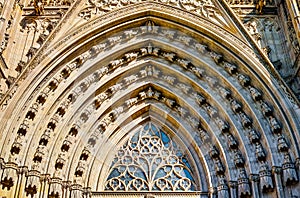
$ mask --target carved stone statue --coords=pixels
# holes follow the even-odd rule
[[[34,0],[34,5],[33,3],[34,7],[36,16],[37,15],[42,15],[44,12],[44,5],[42,1],[43,0]]]
[[[262,15],[262,10],[263,8],[266,4],[266,0],[258,0],[257,4],[256,5],[256,9],[260,15],[261,13]]]

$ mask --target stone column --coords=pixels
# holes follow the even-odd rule
[[[273,166],[272,168],[272,172],[274,176],[275,180],[276,188],[277,196],[281,198],[285,198],[284,190],[282,185],[281,174],[282,170],[281,167],[279,167]]]
[[[215,187],[210,187],[209,192],[210,198],[217,198],[217,188]]]
[[[253,193],[253,197],[256,198],[260,198],[259,189],[259,183],[258,185],[259,179],[259,175],[257,174],[250,174],[250,177],[249,178],[251,182],[251,185]]]
[[[41,189],[40,197],[38,198],[48,198],[49,183],[50,179],[50,175],[46,174],[47,175],[42,175],[40,178],[41,186],[40,190]]]
[[[64,198],[69,198],[70,196],[70,192],[71,188],[70,190],[71,182],[69,181],[64,181],[63,184]]]
[[[18,171],[18,176],[19,178],[17,188],[16,197],[24,197],[25,191],[26,180],[26,176],[28,173],[28,168],[26,167],[20,167]]]
[[[298,174],[298,181],[300,181],[300,158],[297,158],[295,161],[295,165],[296,171]]]
[[[92,195],[91,190],[91,189],[92,188],[88,187],[84,189],[84,196],[82,197],[87,198],[91,198],[91,193]],[[208,198],[208,196],[204,197],[207,198]]]
[[[235,181],[229,181],[228,185],[229,183],[230,193],[230,197],[233,198],[238,197],[237,194],[237,182]]]
[[[50,180],[49,185],[49,191],[47,195],[48,197],[50,196],[54,196],[63,197],[63,182],[61,178],[56,177],[52,177]]]
[[[79,184],[72,184],[70,187],[70,195],[71,193],[70,197],[73,198],[82,197],[84,196],[84,192],[83,187]]]

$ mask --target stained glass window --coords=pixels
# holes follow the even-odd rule
[[[142,129],[129,138],[129,139],[119,150],[111,165],[110,172],[105,185],[105,190],[120,191],[191,191],[195,190],[194,180],[192,174],[190,165],[186,156],[178,146],[171,138],[171,137],[152,123],[147,123]]]

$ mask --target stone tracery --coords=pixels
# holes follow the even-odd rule
[[[115,159],[112,164],[111,170],[106,183],[106,190],[112,190],[114,191],[119,190],[128,191],[132,190],[137,191],[184,191],[193,190],[194,186],[193,182],[192,174],[189,163],[179,147],[172,139],[171,137],[159,129],[153,123],[145,124],[142,129],[131,137],[118,152]]]

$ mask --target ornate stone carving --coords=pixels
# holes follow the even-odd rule
[[[235,100],[232,100],[231,102],[231,106],[232,110],[236,113],[240,113],[242,109],[242,107],[240,103]]]
[[[89,20],[92,16],[97,15],[103,15],[108,12],[116,9],[119,8],[133,4],[145,2],[149,2],[149,0],[126,0],[118,1],[114,0],[110,1],[100,0],[88,0],[87,7],[82,10],[78,15],[86,20]],[[209,18],[214,16],[215,17],[218,12],[211,0],[192,0],[188,1],[184,0],[185,1],[177,0],[153,0],[156,2],[162,3],[189,11],[197,14],[201,16]]]
[[[178,64],[184,68],[187,69],[190,67],[191,63],[191,61],[183,59],[177,59]]]
[[[172,62],[175,60],[176,54],[174,53],[164,52],[166,53],[162,53],[163,57],[169,61]]]
[[[224,175],[222,175],[218,177],[218,185],[217,189],[218,193],[218,197],[222,197],[227,198],[231,197],[229,195],[228,187],[226,179]]]
[[[228,133],[229,131],[229,124],[228,126],[227,122],[224,121],[220,118],[218,117],[215,119],[216,123],[223,134],[224,133]]]
[[[260,141],[260,137],[259,133],[255,130],[254,129],[250,129],[248,133],[249,137],[249,138],[252,144],[253,143],[254,144],[259,142]]]
[[[209,153],[212,159],[213,158],[214,160],[214,158],[218,158],[219,156],[219,152],[215,146],[213,146],[209,152]]]
[[[251,86],[250,85],[249,90],[251,95],[254,101],[258,101],[262,99],[262,95],[260,91],[259,91],[255,88]]]
[[[262,111],[265,116],[271,116],[273,112],[272,108],[265,102],[261,102],[261,107]]]
[[[208,52],[208,46],[198,43],[195,43],[194,47],[201,53],[205,53]]]
[[[234,158],[235,165],[238,167],[243,167],[245,162],[244,161],[243,157],[240,151],[236,151]]]
[[[287,152],[289,148],[289,146],[288,146],[286,141],[284,137],[281,135],[278,137],[278,140],[277,147],[280,152]]]
[[[208,104],[206,104],[205,103],[204,108],[207,112],[210,117],[213,118],[218,114],[218,112],[215,108]]]
[[[57,178],[52,178],[50,184],[49,193],[48,197],[50,198],[54,198],[61,197],[63,193],[62,184],[62,183],[61,179]]]
[[[262,15],[262,11],[264,7],[266,4],[266,0],[258,0],[256,4],[256,9],[260,15],[261,13]]]
[[[164,98],[160,100],[162,101],[162,100],[168,101],[165,103],[171,104],[167,106],[173,107],[174,105],[172,104],[176,104],[176,101],[169,99],[165,99],[167,100],[163,99],[166,97],[163,97]],[[125,57],[125,61],[129,61],[134,60],[138,57],[133,57],[133,59],[132,59],[129,57]],[[131,102],[127,103],[129,104],[128,106],[132,105],[130,104],[134,105],[137,100],[136,98],[132,98],[135,99],[132,104]],[[179,86],[180,83],[176,82],[177,83],[176,86],[178,85],[179,88],[184,89],[184,87],[183,86]],[[130,79],[128,79],[124,82],[128,82],[129,85],[130,83]],[[93,80],[88,80],[87,82],[95,81],[94,77]],[[230,101],[232,99],[231,96],[226,98],[230,99],[228,100]],[[176,61],[179,60],[177,56],[175,59]],[[87,86],[91,85],[87,83]],[[120,83],[123,85],[126,83]],[[134,82],[134,80],[132,77],[133,81],[131,82]],[[160,96],[156,98],[161,98]],[[147,72],[143,73],[146,74],[147,74]],[[81,88],[81,90],[85,90],[83,89]],[[185,66],[180,65],[183,67]],[[207,81],[207,78],[203,78],[206,79]],[[188,92],[189,91],[185,92],[188,93]],[[207,105],[204,106],[207,107]],[[147,52],[148,54],[148,49]],[[151,71],[152,73],[152,68]],[[204,102],[199,102],[202,103]],[[160,53],[159,55],[161,55]],[[187,65],[186,67],[188,67]],[[207,102],[206,104],[208,104]],[[208,109],[207,111],[209,111]],[[213,113],[212,115],[214,115]],[[144,95],[145,97],[145,94]]]
[[[271,116],[270,118],[269,116],[269,120],[272,132],[276,134],[281,133],[282,128],[280,124],[275,117]]]
[[[15,180],[17,177],[17,175],[16,170],[15,170],[11,168],[5,168],[2,174],[1,180],[0,183],[2,185],[2,189],[6,189],[9,190],[14,186],[17,181]]]
[[[210,142],[210,137],[206,131],[199,127],[198,128],[197,135],[198,133],[200,137],[202,141],[202,142],[207,143],[208,143],[209,140]]]
[[[42,15],[44,12],[44,5],[42,1],[43,0],[33,0],[33,4],[36,16],[37,15]]]
[[[175,81],[176,83],[176,78],[172,76],[169,76],[163,75],[163,79],[168,83],[172,85],[174,85]]]
[[[243,127],[247,128],[250,127],[251,127],[252,123],[252,122],[248,116],[243,112],[239,113],[239,115],[240,116]]]
[[[254,5],[255,0],[227,0],[225,1],[232,5],[248,5],[246,4],[250,5]]]
[[[214,162],[214,164],[217,175],[224,175],[225,171],[225,170],[222,164],[220,159],[218,158],[216,158]]]
[[[192,41],[192,38],[187,36],[178,36],[178,40],[182,41],[184,44],[189,46]]]
[[[18,135],[13,144],[11,148],[10,152],[12,155],[19,154],[20,151],[22,146],[22,136]]]
[[[73,4],[74,0],[32,0],[29,2],[29,6],[35,6],[36,2],[40,2],[43,3],[44,6],[56,6],[54,7],[63,6],[70,6],[72,2]]]
[[[238,147],[238,143],[235,139],[232,134],[228,134],[227,136],[228,140],[228,144],[231,149],[237,149]]]
[[[39,176],[40,175],[36,176],[37,174],[32,172],[36,172],[34,171],[30,171],[28,176],[26,180],[26,186],[25,188],[26,196],[29,196],[34,197],[35,194],[37,194],[40,184],[40,180]]]
[[[17,133],[20,135],[25,136],[29,127],[29,119],[27,118],[26,117],[20,126]]]
[[[199,106],[200,105],[201,106],[206,103],[206,99],[201,95],[202,94],[196,93],[191,94],[193,95],[195,99]]]
[[[200,124],[198,120],[192,116],[188,116],[187,119],[187,120],[192,127],[197,128],[198,128],[199,124]]]
[[[284,157],[283,166],[282,164],[283,177],[283,181],[284,181],[286,185],[291,185],[297,182],[298,182],[298,177],[296,172],[294,163],[293,163],[289,154],[287,152]]]
[[[265,152],[261,144],[260,143],[256,143],[256,156],[259,161],[264,161],[266,157]]]
[[[221,95],[224,99],[230,99],[231,97],[231,91],[221,86],[219,86],[218,89]]]
[[[247,76],[243,74],[239,74],[238,77],[238,79],[242,86],[246,87],[250,85],[250,78]]]
[[[249,180],[246,174],[246,171],[244,169],[240,169],[239,171],[238,186],[239,197],[251,196],[251,191],[249,183]]]
[[[39,145],[37,149],[35,154],[34,155],[33,161],[37,163],[41,163],[43,157],[46,153],[46,147],[42,145]]]
[[[269,168],[267,164],[262,164],[260,167],[259,175],[260,177],[260,186],[263,192],[267,192],[273,189],[273,183],[271,175],[271,170],[270,172]]]
[[[163,29],[162,32],[162,34],[166,36],[166,37],[170,39],[174,39],[176,32],[175,30],[171,30],[167,29],[168,30]]]
[[[210,54],[210,55],[215,62],[216,64],[220,64],[223,60],[223,56],[222,55],[212,51],[208,53]]]
[[[225,61],[224,66],[225,70],[230,74],[232,75],[237,73],[237,66],[233,64],[226,62]]]
[[[191,68],[191,69],[195,75],[199,78],[202,78],[205,74],[205,70],[197,67],[195,66]]]

